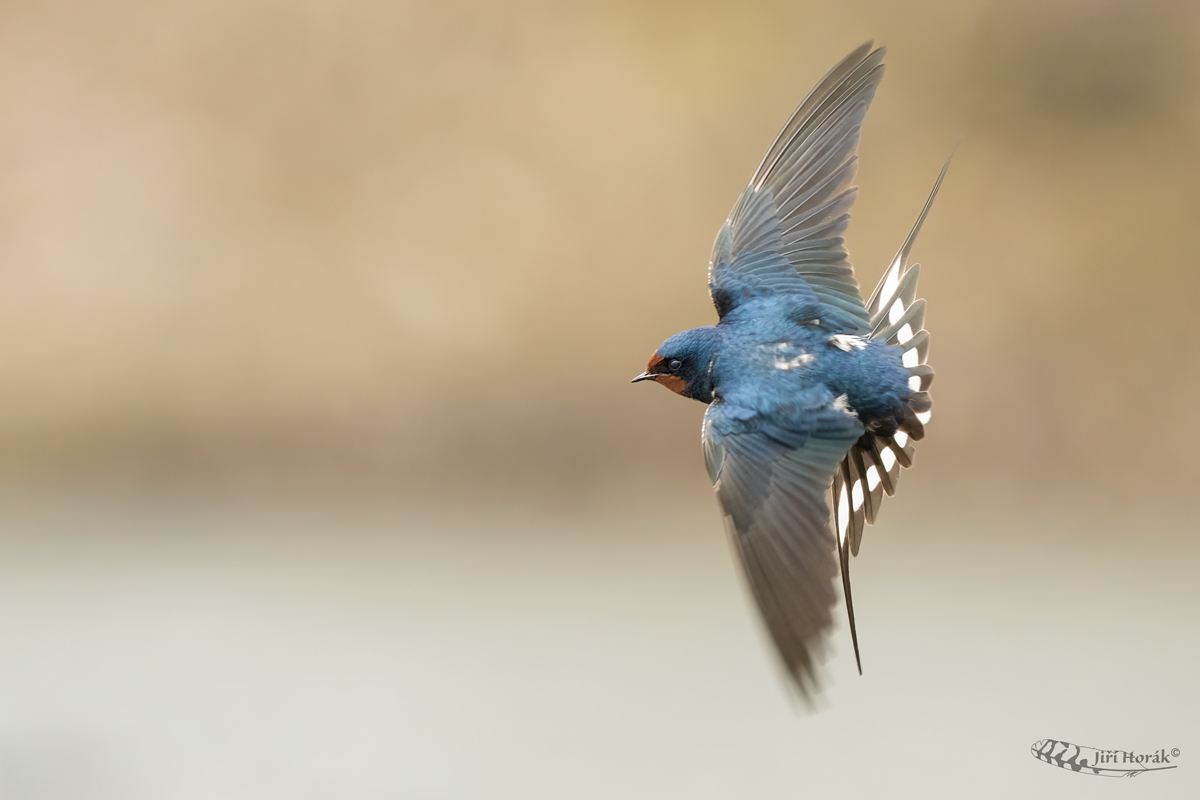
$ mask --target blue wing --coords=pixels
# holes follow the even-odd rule
[[[817,688],[816,661],[824,632],[830,627],[837,598],[834,582],[839,573],[838,551],[825,498],[837,466],[864,430],[854,417],[832,406],[805,413],[802,419],[786,426],[771,423],[753,412],[726,403],[715,403],[706,411],[703,437],[706,462],[742,566],[767,628],[788,671],[806,698]]]
[[[709,283],[713,303],[722,317],[747,298],[777,294],[793,294],[823,304],[825,318],[832,317],[848,331],[860,333],[867,330],[869,320],[842,239],[857,189],[850,185],[855,178],[861,124],[882,76],[884,49],[872,50],[869,42],[854,51],[828,73],[799,106],[767,152],[717,237],[710,264]]]

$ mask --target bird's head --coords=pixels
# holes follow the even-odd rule
[[[681,395],[707,403],[712,402],[713,394],[711,370],[717,351],[717,329],[711,325],[681,332],[664,341],[653,354],[644,373],[634,378],[633,382],[652,380]]]

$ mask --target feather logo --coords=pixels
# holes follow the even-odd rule
[[[1181,754],[1178,748],[1162,748],[1148,753],[1119,750],[1108,750],[1078,745],[1058,740],[1045,739],[1035,742],[1030,748],[1035,758],[1058,767],[1085,774],[1113,777],[1135,777],[1143,773],[1178,768],[1171,760]]]

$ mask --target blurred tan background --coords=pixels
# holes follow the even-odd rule
[[[1095,796],[1097,782],[1035,762],[1027,746],[1045,737],[1110,748],[1182,748],[1180,769],[1139,778],[1143,795],[1192,797],[1200,787],[1197,546],[1193,513],[1200,233],[1200,6],[1180,0],[929,3],[213,2],[63,2],[0,4],[0,797],[648,797],[943,796]],[[847,241],[867,293],[908,230],[947,154],[958,144],[952,169],[917,246],[937,377],[931,433],[855,567],[866,677],[853,676],[840,630],[826,711],[795,715],[727,553],[698,446],[701,406],[628,381],[666,335],[714,320],[704,281],[710,241],[766,146],[804,93],[844,54],[869,37],[889,47],[888,74],[864,127],[859,197]]]

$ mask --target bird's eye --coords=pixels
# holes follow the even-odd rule
[[[668,364],[668,369],[672,372],[676,372],[680,369],[682,365],[682,361],[679,359],[671,359]]]

